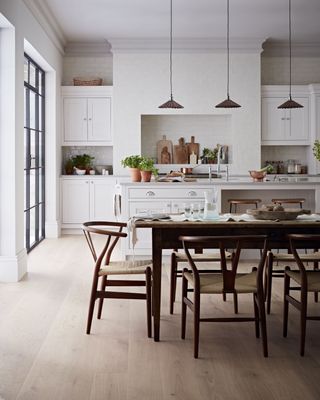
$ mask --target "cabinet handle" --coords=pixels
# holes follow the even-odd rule
[[[290,120],[292,118],[288,117],[287,116],[286,120]]]
[[[88,119],[85,117],[82,119],[85,121]]]
[[[286,118],[285,117],[281,117],[281,120],[286,120]]]
[[[194,191],[192,190],[188,192],[188,196],[197,196],[197,193]]]
[[[152,197],[150,196],[155,196],[155,193],[152,191],[148,191],[147,193],[146,191],[146,196]]]
[[[170,203],[168,203],[167,205],[168,209],[170,207]],[[177,205],[174,205],[175,208]]]
[[[91,181],[91,185],[92,184],[95,182]]]
[[[87,181],[84,183],[88,184],[90,182]]]
[[[89,121],[93,120],[91,119],[93,118],[89,118]]]

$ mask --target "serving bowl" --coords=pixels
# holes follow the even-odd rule
[[[260,171],[253,170],[249,171],[250,176],[252,177],[254,181],[263,181],[263,180],[265,177],[267,173],[266,171],[261,172],[261,171]]]

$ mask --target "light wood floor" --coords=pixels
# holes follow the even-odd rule
[[[102,321],[93,320],[92,335],[85,335],[85,329],[92,271],[91,255],[82,236],[68,236],[55,240],[46,240],[32,252],[29,258],[29,272],[27,278],[18,283],[0,285],[0,397],[6,400],[17,399],[44,400],[99,400],[160,400],[175,399],[179,400],[290,399],[320,399],[320,355],[319,322],[308,322],[306,352],[304,359],[299,356],[299,329],[297,312],[291,309],[288,339],[282,338],[282,281],[278,280],[275,285],[272,315],[268,317],[269,358],[263,358],[260,340],[255,339],[253,323],[233,324],[202,324],[200,332],[200,359],[193,360],[192,317],[188,315],[187,337],[185,341],[180,340],[180,285],[174,316],[168,314],[168,267],[164,268],[162,297],[161,342],[156,343],[146,337],[145,303],[137,301],[111,300],[106,302]],[[220,296],[205,299],[204,310],[216,313],[233,312],[231,297],[223,304]],[[251,297],[243,296],[239,299],[240,313],[251,312],[252,302]],[[312,309],[318,310],[315,304],[311,302]]]

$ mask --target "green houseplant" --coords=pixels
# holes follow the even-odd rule
[[[315,140],[313,147],[313,153],[315,157],[319,162],[320,160],[320,142],[319,140]]]
[[[66,161],[65,166],[65,173],[68,175],[72,175],[73,173],[74,168],[74,164],[72,158],[70,158]]]
[[[87,174],[88,173],[92,166],[92,162],[94,159],[94,157],[87,154],[83,154],[81,155],[77,155],[72,157],[71,159],[73,163],[74,167],[80,170],[85,170]]]
[[[139,164],[139,168],[141,172],[142,181],[145,182],[149,182],[151,179],[152,173],[155,177],[156,176],[158,175],[158,171],[154,166],[154,161],[150,158],[146,157],[142,157],[142,158]]]
[[[130,171],[131,175],[131,178],[133,182],[139,182],[141,181],[140,162],[142,161],[142,157],[138,155],[130,155],[132,156],[128,156],[122,160],[121,161],[122,166],[124,167],[128,167]]]
[[[217,147],[213,149],[205,148],[203,149],[202,156],[201,155],[202,162],[207,163],[215,163],[217,162],[218,148],[219,147]]]

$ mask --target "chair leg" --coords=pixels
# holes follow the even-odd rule
[[[259,319],[259,310],[257,302],[258,300],[256,294],[253,294],[253,303],[254,307],[255,325],[255,332],[256,338],[259,338],[260,336]]]
[[[198,293],[195,289],[194,294],[194,358],[198,358],[199,348],[199,344],[200,324],[200,293]]]
[[[225,303],[226,299],[226,293],[224,292],[222,294],[223,300]]]
[[[271,304],[272,286],[272,282],[273,262],[273,254],[271,253],[269,253],[267,260],[267,275],[266,290],[265,294],[267,303],[267,314],[270,314],[271,308]]]
[[[99,301],[97,317],[99,319],[101,319],[102,310],[103,306],[104,298],[100,298]],[[102,280],[101,281],[101,291],[105,291],[106,284],[107,280],[107,276],[103,276]]]
[[[233,293],[234,307],[234,313],[237,314],[238,314],[238,298],[237,293]]]
[[[287,337],[288,327],[288,319],[289,303],[287,297],[289,294],[290,288],[289,290],[290,284],[290,278],[285,272],[284,279],[284,299],[283,318],[283,337]]]
[[[151,285],[151,268],[147,266],[146,271],[146,296],[147,316],[147,329],[148,337],[151,338],[152,336],[152,315],[151,317],[152,309],[152,304]]]
[[[259,312],[261,327],[261,332],[263,349],[263,353],[264,357],[268,357],[268,347],[267,338],[266,319],[265,304],[263,295],[262,291],[260,294],[258,291],[257,296],[257,300],[258,304]]]
[[[318,302],[318,292],[314,292],[314,300],[317,304]],[[314,270],[318,270],[319,269],[318,266],[319,268],[318,262],[314,262]]]
[[[301,303],[300,320],[301,328],[300,347],[300,355],[304,357],[305,345],[306,330],[307,314],[307,292],[302,289],[301,290]]]
[[[186,315],[187,307],[185,301],[185,299],[187,296],[188,283],[187,279],[186,279],[183,274],[182,279],[182,302],[181,321],[181,338],[184,339],[185,339],[186,326]]]
[[[98,284],[98,277],[96,276],[95,275],[93,281],[92,286],[90,300],[88,314],[87,323],[86,334],[90,334],[91,330],[92,319],[93,317],[95,303],[96,297],[97,288]]]
[[[170,305],[170,314],[173,314],[174,310],[174,305],[176,293],[177,273],[177,265],[176,256],[173,252],[171,255],[171,261],[170,280],[170,301],[169,299]]]

